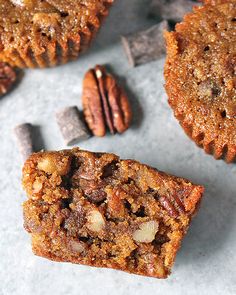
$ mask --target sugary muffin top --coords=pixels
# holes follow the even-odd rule
[[[106,13],[107,5],[113,1],[109,0],[0,0],[0,33],[1,37],[0,42],[0,50],[23,47],[23,48],[27,48],[27,44],[39,51],[47,44],[55,40],[62,42],[66,42],[68,37],[78,39],[78,33],[90,34],[91,28],[100,26],[98,16]]]
[[[166,33],[167,47],[167,59],[165,67],[166,89],[169,97],[169,101],[174,110],[176,116],[180,121],[184,129],[188,129],[192,138],[196,138],[200,145],[206,146],[214,141],[216,147],[221,151],[226,150],[233,158],[236,153],[236,0],[207,0],[203,7],[195,8],[193,13],[186,15],[183,22],[176,25],[175,32]]]

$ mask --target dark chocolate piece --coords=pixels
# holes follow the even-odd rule
[[[32,125],[29,123],[22,123],[24,124],[17,125],[14,129],[14,134],[15,134],[18,146],[23,159],[24,160],[25,160],[34,152],[32,136]]]
[[[152,0],[149,10],[149,15],[153,17],[157,17],[159,19],[164,19],[169,20],[175,22],[181,22],[185,14],[191,11],[192,11],[193,6],[200,5],[200,3],[195,1],[187,0]]]
[[[165,52],[165,44],[163,36],[163,32],[169,28],[167,21],[163,21],[155,25],[144,31],[139,32],[126,36],[122,36],[122,43],[130,64],[133,66],[144,64],[157,59],[161,57]]]
[[[68,145],[72,145],[89,137],[89,133],[85,125],[81,119],[80,118],[79,112],[77,107],[76,106],[72,106],[70,107],[66,107],[60,110],[56,113],[56,117],[57,121],[59,127],[65,142]]]

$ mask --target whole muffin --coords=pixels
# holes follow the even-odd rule
[[[77,58],[79,53],[87,49],[92,39],[99,28],[104,17],[108,14],[108,10],[114,0],[0,0],[0,60],[21,68],[28,67],[49,67],[59,64],[63,64],[70,60]]]
[[[167,44],[167,58],[165,66],[165,75],[166,83],[165,87],[169,98],[169,103],[174,111],[176,117],[187,134],[201,147],[208,153],[213,154],[216,159],[224,158],[227,162],[231,162],[235,161],[236,155],[236,0],[205,0],[203,7],[195,7],[193,13],[187,14],[182,23],[177,24],[174,32],[166,32],[165,36]]]

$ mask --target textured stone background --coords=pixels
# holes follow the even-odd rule
[[[194,145],[186,136],[174,118],[167,102],[163,87],[163,69],[164,59],[133,69],[129,67],[120,43],[119,35],[146,27],[154,22],[146,20],[146,11],[149,0],[117,0],[106,23],[89,52],[76,62],[53,69],[26,71],[22,81],[18,87],[0,101],[0,186],[1,196],[0,227],[0,294],[28,295],[55,294],[62,295],[93,294],[154,294],[197,295],[236,294],[236,198],[235,165],[228,165],[221,161],[216,161]],[[28,121],[39,126],[47,149],[65,148],[54,117],[55,110],[61,107],[75,104],[81,107],[81,85],[83,75],[87,69],[97,63],[109,64],[115,73],[123,77],[131,97],[135,118],[132,128],[123,135],[109,136],[102,138],[92,138],[82,143],[80,147],[97,151],[115,152],[125,158],[134,158],[168,172],[189,178],[206,186],[206,192],[199,214],[194,220],[177,258],[172,276],[166,280],[160,280],[130,275],[118,271],[98,269],[63,263],[54,263],[35,256],[31,253],[30,238],[22,228],[22,212],[21,203],[26,199],[20,185],[21,169],[22,164],[12,134],[12,127],[21,122]],[[42,143],[38,135],[38,145]]]

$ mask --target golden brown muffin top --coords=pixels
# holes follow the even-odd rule
[[[175,114],[185,129],[191,129],[191,138],[201,138],[201,145],[206,145],[213,141],[220,151],[221,149],[230,150],[232,158],[236,153],[236,0],[206,0],[204,6],[194,8],[194,12],[186,15],[183,22],[176,25],[175,32],[166,33],[167,49],[167,59],[165,67],[166,89],[169,97],[169,101],[174,110]]]
[[[99,27],[99,21],[98,16],[106,13],[108,4],[112,2],[112,0],[0,0],[0,36],[1,34],[0,47],[1,50],[6,49],[23,47],[23,48],[27,49],[27,44],[32,45],[35,50],[40,52],[43,47],[49,43],[51,43],[55,40],[63,42],[67,41],[68,37],[78,39],[78,33],[89,34],[91,30],[91,27]]]

